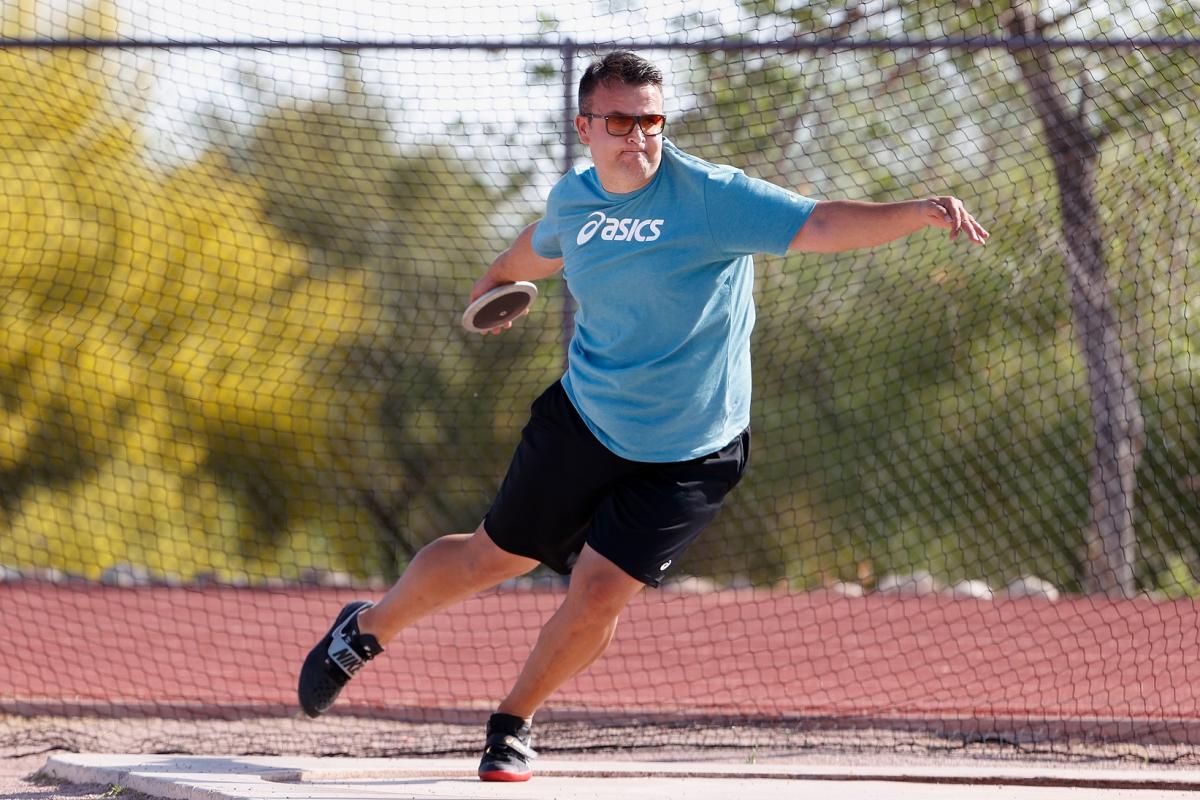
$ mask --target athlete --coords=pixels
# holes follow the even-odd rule
[[[470,300],[503,283],[546,278],[562,271],[578,307],[565,375],[537,398],[506,476],[490,509],[474,533],[443,536],[423,548],[380,602],[348,603],[303,663],[299,683],[300,704],[311,717],[328,710],[344,684],[402,630],[423,617],[543,564],[572,577],[563,603],[543,627],[512,689],[489,719],[479,775],[483,780],[518,781],[531,777],[531,720],[550,694],[604,653],[625,605],[646,586],[656,586],[718,510],[743,473],[749,455],[750,337],[753,321],[753,253],[832,252],[875,246],[933,226],[982,245],[989,235],[957,198],[946,196],[892,203],[817,201],[686,154],[664,139],[663,75],[653,64],[630,52],[614,52],[593,63],[581,77],[576,132],[592,155],[592,164],[567,173],[551,191],[544,218],[526,228],[475,284]]]

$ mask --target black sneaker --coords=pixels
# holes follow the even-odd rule
[[[365,663],[384,650],[373,635],[359,633],[357,615],[374,604],[366,601],[355,601],[346,605],[338,615],[329,631],[309,653],[300,671],[298,693],[300,705],[308,716],[315,718],[329,709],[346,683],[360,670]]]
[[[529,762],[538,755],[530,745],[531,739],[531,727],[524,719],[511,715],[498,713],[492,715],[487,724],[487,735],[485,747],[478,773],[481,780],[492,782],[517,782],[529,780],[533,775]]]

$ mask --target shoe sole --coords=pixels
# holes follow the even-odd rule
[[[532,776],[532,772],[518,773],[503,771],[490,771],[488,772],[480,772],[479,775],[480,780],[486,782],[521,782],[528,781]]]
[[[349,680],[336,664],[331,663],[328,653],[334,633],[352,614],[374,605],[367,601],[355,601],[345,605],[325,635],[310,652],[306,658],[299,675],[298,698],[301,706],[307,716],[317,718],[331,707],[342,689]],[[335,674],[345,678],[341,682],[330,676]]]

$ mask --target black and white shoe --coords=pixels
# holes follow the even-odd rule
[[[309,653],[300,671],[298,693],[300,705],[308,716],[315,718],[329,709],[346,683],[371,659],[384,650],[373,635],[359,633],[358,614],[374,605],[366,601],[355,601],[346,605],[338,615],[329,631]]]
[[[531,726],[524,719],[511,715],[498,713],[492,715],[487,723],[486,744],[478,772],[481,780],[492,782],[519,782],[528,780],[533,776],[529,762],[538,755],[530,745],[531,739]]]

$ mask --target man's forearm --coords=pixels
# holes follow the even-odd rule
[[[473,301],[487,291],[499,285],[525,280],[534,281],[551,276],[562,268],[562,259],[547,259],[537,254],[532,248],[532,235],[537,226],[535,222],[524,229],[507,249],[496,257],[482,276],[474,285],[469,300]]]
[[[790,249],[809,252],[836,252],[877,246],[909,235],[925,227],[931,226],[950,231],[951,241],[963,234],[971,243],[983,245],[991,235],[964,207],[961,201],[951,195],[892,203],[876,203],[850,200],[824,201],[818,203],[791,243]]]
[[[874,247],[911,234],[929,224],[922,208],[931,202],[926,200],[915,200],[891,203],[877,203],[847,200],[821,201],[815,208],[793,243],[793,248],[813,252],[839,252],[853,249]]]
[[[555,274],[561,267],[561,259],[557,260],[546,259],[537,255],[532,246],[532,237],[537,224],[534,223],[524,229],[513,242],[510,247],[498,256],[491,264],[486,275],[495,284],[508,283],[520,280],[537,280]]]

